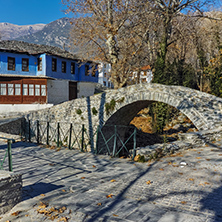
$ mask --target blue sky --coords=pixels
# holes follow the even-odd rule
[[[19,25],[25,25],[42,23],[46,24],[63,17],[67,17],[63,11],[61,10],[65,9],[61,3],[61,0],[0,0],[0,22],[6,22]]]

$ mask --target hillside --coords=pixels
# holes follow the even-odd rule
[[[25,35],[30,35],[37,32],[41,30],[45,27],[45,24],[26,25],[21,25],[23,26],[16,25],[9,23],[0,23],[0,35],[2,40],[9,40],[24,36]]]
[[[71,26],[69,18],[62,18],[48,24],[43,27],[43,29],[34,33],[16,38],[15,39],[15,40],[24,41],[30,43],[32,43],[41,44],[54,46],[68,49],[69,41],[69,35],[71,27]]]

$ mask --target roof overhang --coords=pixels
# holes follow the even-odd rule
[[[3,77],[7,77],[8,78],[12,77],[13,79],[13,77],[20,78],[28,78],[43,79],[50,79],[54,80],[56,79],[51,77],[45,76],[40,76],[26,75],[12,74],[0,74],[0,78]]]

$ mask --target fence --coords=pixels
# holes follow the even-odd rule
[[[12,166],[12,158],[11,147],[12,141],[11,139],[7,139],[7,147],[3,160],[0,161],[0,170],[4,169],[3,168],[3,165],[5,161],[7,156],[8,156],[8,163],[9,171],[13,172],[11,171],[13,171]],[[3,138],[1,139],[5,139],[7,138]],[[4,152],[3,153],[4,155]]]
[[[51,146],[55,146],[59,147],[63,146],[69,149],[78,149],[83,152],[91,152],[97,154],[107,154],[113,156],[130,156],[134,158],[136,154],[136,128],[128,126],[106,125],[101,128],[94,126],[87,129],[84,124],[81,125],[77,124],[62,122],[58,122],[32,121],[28,120],[27,122],[24,122],[22,133],[25,140],[31,142],[35,142],[45,144]]]
[[[96,153],[99,154],[107,154],[111,156],[119,156],[132,157],[133,160],[136,154],[136,140],[137,130],[136,128],[131,126],[115,125],[105,125],[101,128],[98,128],[97,134]]]

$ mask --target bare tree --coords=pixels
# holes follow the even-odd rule
[[[204,11],[210,3],[213,3],[213,1],[207,0],[153,0],[153,5],[154,3],[153,9],[157,16],[159,16],[162,24],[161,28],[161,36],[159,48],[158,55],[165,63],[166,59],[166,56],[168,47],[173,43],[175,42],[175,39],[172,40],[172,34],[173,34],[175,30],[174,31],[175,26],[173,24],[174,19],[179,16],[189,18],[190,16],[193,17],[208,17],[203,14]],[[188,12],[194,12],[189,14]]]
[[[87,54],[86,56],[96,59],[100,59],[111,64],[111,80],[114,84],[114,88],[119,88],[125,85],[131,72],[135,67],[140,65],[137,61],[145,61],[146,54],[141,52],[145,43],[141,40],[146,30],[139,29],[140,22],[139,21],[139,14],[148,12],[145,10],[146,5],[143,7],[133,0],[126,0],[122,1],[116,0],[63,0],[63,4],[67,5],[67,12],[71,12],[75,15],[81,15],[82,18],[74,19],[73,23],[72,38],[74,42],[80,49],[81,52],[82,47]]]

